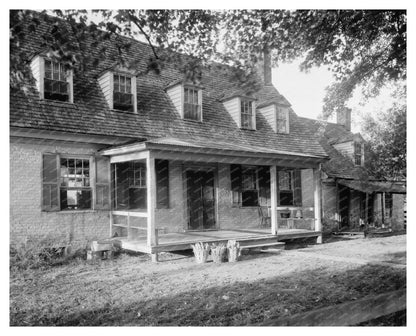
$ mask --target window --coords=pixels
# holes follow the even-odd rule
[[[278,172],[278,193],[279,205],[292,206],[300,206],[302,202],[301,178],[301,174],[300,170],[282,170]]]
[[[129,187],[132,188],[146,188],[146,167],[144,163],[136,161],[132,161],[131,163],[130,161],[130,180]]]
[[[201,119],[201,103],[199,97],[199,91],[196,89],[185,87],[184,90],[184,118],[187,119],[200,121]]]
[[[241,99],[241,128],[248,129],[255,129],[253,119],[253,101]]]
[[[67,72],[64,67],[61,63],[51,61],[44,59],[44,85],[43,89],[44,99],[56,100],[61,101],[70,101],[70,84],[68,81],[68,76]]]
[[[134,100],[132,90],[132,78],[128,76],[117,74],[113,74],[113,109],[125,111],[134,111]]]
[[[143,161],[137,161],[119,162],[111,165],[112,185],[113,205],[115,209],[122,210],[147,209],[147,172],[146,163]],[[169,162],[166,160],[155,160],[156,186],[156,201],[158,209],[169,207]]]
[[[363,163],[363,155],[362,146],[360,143],[356,142],[354,144],[354,159],[355,165],[360,165],[360,167]]]
[[[91,209],[92,199],[92,190],[90,180],[90,163],[89,159],[65,158],[60,158],[60,206],[61,210],[68,210]]]
[[[47,211],[70,210],[105,209],[109,209],[109,160],[105,157],[96,157],[95,160],[91,158],[70,156],[51,153],[43,155],[42,184],[42,210]],[[91,172],[95,168],[95,184],[92,179],[93,174]],[[93,201],[95,198],[95,205]]]
[[[243,165],[242,172],[242,206],[258,206],[258,190],[258,186],[257,167],[244,167]]]
[[[277,112],[276,110],[277,116],[277,133],[289,133],[289,114],[287,108],[279,107],[277,107]]]
[[[280,205],[294,205],[293,200],[293,193],[294,189],[293,180],[293,171],[279,171],[278,174],[278,183],[279,193]]]

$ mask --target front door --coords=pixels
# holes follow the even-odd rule
[[[188,228],[190,230],[202,230],[215,229],[215,201],[214,172],[212,171],[190,170],[186,170],[186,177],[187,192]]]

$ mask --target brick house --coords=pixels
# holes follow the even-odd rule
[[[317,121],[298,117],[288,102],[271,84],[271,68],[267,61],[262,63],[258,90],[250,92],[241,89],[230,68],[218,67],[203,69],[201,79],[196,82],[187,79],[174,62],[165,64],[159,75],[146,70],[146,62],[152,51],[147,44],[132,40],[129,50],[123,54],[125,65],[118,65],[117,48],[109,42],[109,48],[102,62],[97,66],[86,67],[83,71],[67,70],[58,62],[48,59],[41,49],[41,35],[27,31],[27,41],[22,46],[30,63],[34,82],[26,84],[26,90],[10,90],[10,242],[14,244],[30,239],[49,239],[58,244],[85,247],[89,241],[113,237],[123,248],[149,253],[156,257],[158,252],[189,248],[190,242],[231,239],[268,244],[273,241],[304,237],[315,237],[319,243],[322,239],[321,208],[322,164],[328,161],[328,150],[317,135]],[[38,31],[50,29],[44,24]],[[100,52],[91,48],[92,55]]]

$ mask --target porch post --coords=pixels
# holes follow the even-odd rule
[[[314,168],[313,170],[314,182],[314,207],[315,227],[315,231],[322,231],[322,222],[321,213],[322,209],[321,198],[321,172],[320,167],[318,168]],[[322,232],[317,238],[317,242],[318,244],[322,243]]]
[[[158,245],[155,223],[156,192],[156,182],[155,165],[155,161],[149,150],[146,160],[146,174],[147,196],[147,244],[149,249],[154,246]],[[152,253],[151,255],[152,261],[157,262],[158,260],[158,253]]]
[[[365,193],[365,227],[367,230],[368,226],[368,219],[369,203],[369,197],[368,193]]]
[[[277,170],[275,165],[271,166],[270,167],[270,172],[271,194],[271,234],[273,235],[277,235],[278,228],[277,209],[276,211],[277,205]]]

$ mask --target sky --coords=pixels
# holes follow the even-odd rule
[[[321,114],[323,105],[323,99],[325,95],[325,88],[334,82],[334,78],[331,72],[324,67],[317,68],[313,68],[307,73],[299,71],[299,66],[301,62],[300,59],[288,64],[282,64],[272,70],[272,80],[273,84],[282,95],[290,102],[295,113],[300,116],[315,119]],[[359,90],[355,91],[353,97],[347,102],[347,106],[352,108],[352,132],[361,132],[360,126],[364,116],[368,114],[375,115],[386,110],[392,106],[394,99],[390,96],[393,90],[392,86],[382,89],[378,96],[365,102]],[[334,115],[327,119],[332,122],[336,122],[336,116]]]
[[[299,71],[300,60],[297,60],[289,64],[281,64],[278,68],[274,68],[272,72],[272,82],[279,92],[285,96],[292,105],[292,107],[299,116],[316,119],[322,111],[323,98],[325,94],[325,88],[333,82],[332,74],[325,68],[315,68],[307,73]]]

